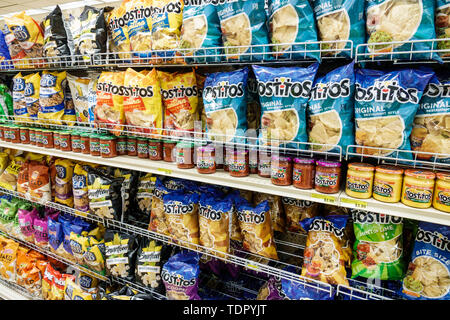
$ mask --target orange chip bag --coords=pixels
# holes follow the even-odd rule
[[[161,91],[163,102],[165,108],[164,123],[164,129],[174,130],[193,131],[194,129],[194,122],[199,119],[197,110],[198,104],[198,93],[197,80],[194,71],[186,73],[171,73],[158,71],[158,75],[161,85]],[[170,131],[169,130],[168,135],[178,135]]]
[[[3,279],[14,282],[16,278],[16,266],[17,252],[19,247],[19,243],[9,239],[5,239],[0,252],[0,274]]]
[[[29,179],[28,175],[28,171],[29,163],[25,163],[21,168],[18,174],[17,185],[17,192],[21,193],[26,196],[27,195],[29,195],[29,184],[28,179]]]
[[[38,164],[29,164],[29,184],[30,196],[38,200],[39,202],[44,203],[47,201],[51,201],[51,193],[50,180],[49,169],[47,166]]]
[[[125,72],[102,72],[97,83],[97,99],[94,111],[96,122],[100,123],[107,124],[109,131],[118,137],[123,129],[121,125],[125,124],[124,109],[123,111],[124,80]]]
[[[55,270],[54,271],[53,281],[51,289],[52,300],[64,300],[64,292],[65,282],[68,275],[60,273],[59,271]]]
[[[149,72],[147,71],[138,72],[130,68],[128,68],[125,73],[124,82],[125,91],[123,103],[123,107],[127,125],[149,128],[162,128],[163,123],[163,114],[160,85],[156,69]],[[152,132],[156,133],[160,133],[160,130],[143,130],[139,128],[131,128],[131,130],[148,133]]]
[[[16,281],[17,284],[27,289],[27,290],[32,296],[37,297],[41,297],[42,278],[40,270],[37,266],[37,261],[32,257],[28,254],[28,249],[20,247],[17,253],[17,257],[16,270],[17,274]]]

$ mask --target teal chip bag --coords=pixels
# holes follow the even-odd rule
[[[318,38],[314,14],[309,1],[299,0],[269,0],[269,21],[270,39],[272,44],[281,44],[276,46],[272,46],[271,50],[277,52],[273,54],[279,58],[300,59],[310,58],[320,60]],[[305,42],[316,42],[316,43],[297,45],[288,45],[294,43],[302,43]],[[311,53],[310,50],[317,50]]]
[[[352,214],[355,237],[356,239],[353,248],[353,260],[351,265],[352,273],[352,278],[360,277],[384,280],[400,280],[403,278],[405,269],[403,245],[403,218],[376,213],[357,210],[353,210]]]
[[[259,139],[261,145],[277,145],[295,148],[305,149],[305,145],[299,145],[298,142],[308,142],[306,115],[307,104],[310,97],[313,83],[319,64],[315,63],[306,68],[298,67],[286,67],[276,68],[253,65],[253,70],[257,80],[257,89],[261,106],[261,133]]]
[[[333,145],[341,146],[344,155],[348,146],[354,144],[354,129],[353,120],[354,98],[355,81],[354,70],[354,62],[331,71],[324,76],[316,78],[311,93],[311,98],[308,104],[308,117],[309,121],[308,132],[309,142],[325,145],[311,145],[312,150],[337,152],[340,150]]]

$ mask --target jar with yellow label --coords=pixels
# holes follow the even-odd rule
[[[435,175],[432,171],[412,169],[407,169],[405,172],[405,176],[403,182],[401,201],[405,205],[417,208],[421,208],[425,209],[430,207],[432,203],[432,198],[435,181]]]
[[[373,191],[373,198],[379,201],[390,203],[395,203],[400,201],[402,190],[403,174],[404,170],[400,168],[394,166],[386,165],[378,165],[376,169],[374,180]]]
[[[366,199],[370,198],[372,195],[374,172],[375,167],[373,165],[364,163],[350,163],[348,166],[347,176],[346,183],[346,194],[350,196],[355,198]]]
[[[435,174],[437,179],[436,181],[433,199],[433,207],[439,210],[450,213],[450,173],[439,172]]]

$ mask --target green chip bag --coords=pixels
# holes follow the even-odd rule
[[[384,280],[401,280],[404,274],[405,265],[403,259],[404,254],[403,247],[403,218],[391,216],[375,213],[356,210],[351,212],[354,223],[354,231],[356,239],[353,247],[352,278],[358,277],[373,278]]]

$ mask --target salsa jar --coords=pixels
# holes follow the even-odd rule
[[[59,133],[60,135],[59,131],[56,131],[55,129],[54,134],[54,148],[56,149],[60,149],[60,142]],[[31,140],[31,135],[30,137],[30,142]]]
[[[271,161],[272,157],[270,152],[264,152],[260,150],[259,154],[258,169],[258,175],[265,178],[271,178]]]
[[[163,148],[162,143],[160,140],[156,139],[149,139],[148,145],[149,151],[149,159],[154,161],[158,161],[163,160]]]
[[[311,158],[306,158],[296,157],[293,161],[293,186],[300,189],[314,189],[315,169],[315,160]]]
[[[402,189],[401,202],[406,205],[412,207],[424,209],[428,208],[432,205],[432,201],[435,182],[435,173],[431,171],[427,170],[407,169],[403,180],[403,185]]]
[[[163,143],[163,160],[167,162],[175,162],[176,160],[177,155],[176,154],[176,147],[177,143],[176,141],[168,140],[164,140]]]
[[[249,150],[249,164],[250,174],[258,174],[258,152],[257,148],[253,147],[252,146]]]
[[[110,158],[117,157],[117,148],[116,144],[118,139],[114,136],[108,135],[102,135],[100,138],[100,143],[101,157],[106,158]]]
[[[54,142],[53,135],[53,131],[49,130],[42,130],[42,141],[43,147],[48,148],[54,148]]]
[[[188,169],[193,168],[195,167],[194,160],[194,145],[193,143],[185,142],[179,142],[176,146],[176,159],[177,167],[181,169]]]
[[[374,172],[375,168],[373,165],[365,163],[349,163],[348,166],[346,181],[346,185],[345,190],[346,194],[352,197],[362,199],[367,199],[371,197],[373,188]]]
[[[130,156],[137,156],[137,141],[136,137],[131,137],[130,135],[127,139],[127,155]]]
[[[127,155],[127,136],[122,136],[124,135],[120,136],[119,136],[117,140],[117,146],[116,144],[117,149],[117,153],[119,156],[122,155]]]
[[[249,175],[250,174],[249,163],[249,152],[246,150],[236,150],[238,151],[234,151],[232,157],[228,159],[228,166],[230,175],[234,177],[244,177]]]
[[[76,132],[77,131],[72,131],[71,138],[72,152],[81,153],[81,142],[80,133]]]
[[[21,143],[20,136],[20,130],[19,126],[11,126],[10,133],[10,142],[15,143]]]
[[[272,184],[282,186],[287,186],[292,184],[292,160],[290,157],[275,155],[273,155],[271,161],[271,180]]]
[[[433,207],[438,210],[445,212],[450,213],[450,173],[438,172],[436,175],[436,180],[434,193],[433,198]]]
[[[60,150],[63,151],[71,151],[71,133],[68,131],[60,131],[59,138],[59,142]]]
[[[34,129],[30,129],[29,131],[30,143],[32,145],[36,145],[36,131]],[[7,131],[4,131],[4,135],[6,132]]]
[[[29,134],[29,129],[26,127],[21,127],[20,130],[20,140],[22,144],[28,144],[30,143]]]
[[[90,155],[95,156],[100,156],[101,154],[100,140],[100,136],[97,134],[92,134],[90,137],[89,145]]]
[[[35,132],[36,142],[36,146],[41,147],[43,147],[43,137],[42,130],[40,129],[36,129]],[[70,132],[69,135],[70,137]]]
[[[137,140],[137,156],[140,158],[148,158],[149,156],[149,150],[148,143],[148,139],[147,139],[143,137],[138,137]]]
[[[315,185],[315,190],[319,192],[330,194],[339,192],[340,185],[341,179],[341,162],[322,160],[316,160]]]
[[[393,203],[399,202],[401,198],[402,189],[403,177],[404,170],[398,167],[393,166],[389,165],[380,165],[375,168],[375,173],[373,187],[372,197],[377,200],[382,202]]]
[[[90,134],[88,133],[80,133],[80,137],[79,141],[80,145],[81,153],[86,154],[90,154]]]
[[[197,162],[196,160],[197,171],[202,174],[208,174],[215,173],[216,171],[216,167],[215,150],[214,146],[210,145],[211,146],[201,146],[197,148]]]
[[[0,140],[4,140],[4,125],[1,125],[0,123]]]

